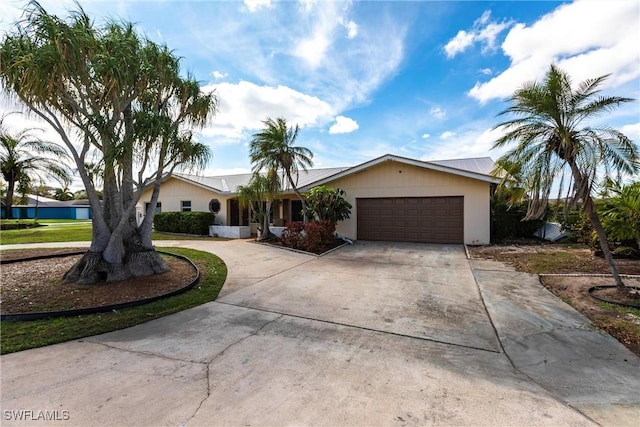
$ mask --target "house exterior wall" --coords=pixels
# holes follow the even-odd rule
[[[430,170],[419,167],[397,162],[389,161],[327,183],[326,185],[343,189],[346,193],[346,198],[353,206],[350,219],[339,223],[337,229],[338,233],[351,239],[357,239],[357,214],[356,198],[397,197],[464,196],[464,243],[469,244],[490,244],[490,183],[452,174]]]
[[[35,206],[12,206],[12,215],[14,219],[32,219],[37,217],[39,219],[91,219],[91,208],[88,206],[77,205],[79,206],[40,206],[36,208]],[[5,212],[3,208],[1,211],[1,217],[5,219]]]
[[[191,211],[196,212],[209,212],[209,203],[211,199],[219,199],[221,206],[220,212],[215,215],[215,224],[228,225],[227,200],[232,197],[220,194],[172,177],[171,177],[161,184],[161,186],[158,200],[161,204],[161,212],[178,212],[182,210],[181,201],[191,201]],[[144,215],[144,205],[150,201],[152,192],[152,187],[144,191],[138,203],[141,207]]]

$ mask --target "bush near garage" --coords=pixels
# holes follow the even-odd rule
[[[335,234],[336,226],[335,222],[327,220],[315,220],[305,224],[302,222],[290,222],[283,231],[280,240],[283,246],[304,251],[316,253],[322,252],[322,249],[333,244],[336,239]]]
[[[209,235],[209,226],[214,223],[215,215],[209,212],[161,212],[154,215],[154,225],[155,231],[187,234],[200,235]]]

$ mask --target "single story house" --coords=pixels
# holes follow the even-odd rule
[[[500,181],[489,174],[495,164],[489,157],[434,161],[424,161],[388,154],[351,167],[311,169],[299,173],[297,187],[303,193],[316,186],[323,185],[344,189],[347,199],[353,206],[350,219],[338,223],[337,231],[340,235],[355,240],[373,240],[460,244],[488,244],[490,240],[490,210],[491,188]],[[249,224],[249,211],[238,203],[237,188],[250,182],[251,174],[206,177],[179,173],[175,173],[166,177],[161,185],[156,211],[209,211],[211,206],[217,212],[212,233],[230,237],[248,237],[248,233],[256,229]],[[273,221],[274,226],[282,226],[291,221],[301,220],[301,203],[293,191],[286,185],[275,205]],[[151,187],[142,194],[140,208],[146,208],[151,196]]]
[[[60,201],[46,197],[28,194],[27,197],[27,204],[21,205],[12,205],[12,215],[14,219],[31,219],[35,218],[42,219],[84,219],[89,220],[92,218],[91,209],[88,200],[78,200]],[[5,218],[4,204],[0,212],[3,219]]]

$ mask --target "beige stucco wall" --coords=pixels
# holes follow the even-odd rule
[[[214,198],[218,199],[221,204],[221,211],[216,215],[215,224],[227,225],[227,199],[231,198],[217,193],[172,177],[162,183],[158,200],[161,204],[161,212],[170,212],[181,211],[181,201],[191,201],[191,211],[196,212],[209,212],[209,201]],[[145,205],[151,198],[152,189],[147,189],[142,195],[139,204],[143,210]]]
[[[357,239],[357,213],[356,199],[371,197],[418,197],[441,196],[464,196],[464,243],[469,244],[488,244],[490,240],[490,183],[447,173],[429,170],[419,167],[397,162],[389,161],[325,184],[329,186],[340,188],[346,191],[346,198],[353,206],[350,219],[339,223],[337,229],[338,233],[352,239]]]

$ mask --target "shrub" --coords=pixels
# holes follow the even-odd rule
[[[306,251],[316,253],[321,251],[325,245],[330,244],[334,239],[335,223],[327,220],[321,221],[312,221],[307,224],[304,231],[305,231],[303,242],[304,247]]]
[[[280,240],[283,245],[290,248],[316,253],[321,252],[325,245],[332,243],[335,238],[334,236],[336,224],[331,221],[326,220],[322,221],[312,221],[307,224],[300,222],[290,222],[283,231]]]
[[[336,223],[350,218],[350,214],[352,206],[345,198],[346,194],[344,190],[325,186],[313,187],[306,195],[307,205],[307,213],[312,217],[318,220],[328,220]]]
[[[491,237],[493,241],[497,240],[517,238],[532,237],[533,233],[544,224],[544,220],[540,220],[522,221],[526,214],[527,204],[514,205],[510,207],[503,203],[494,203],[492,215],[492,224]]]
[[[209,235],[209,226],[214,223],[215,215],[209,212],[161,212],[154,215],[154,227],[156,231],[167,232],[180,233],[198,235]]]
[[[304,250],[304,236],[303,232],[305,227],[303,222],[290,222],[285,228],[282,232],[280,240],[284,246],[295,249]]]

